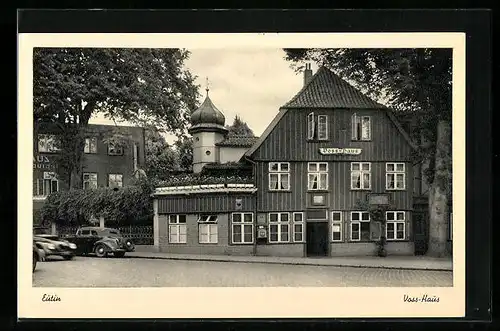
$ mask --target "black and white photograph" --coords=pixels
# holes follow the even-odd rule
[[[297,42],[277,41],[262,35],[236,40],[219,35],[195,38],[175,39],[153,37],[146,43],[139,34],[131,42],[106,46],[106,37],[92,45],[87,39],[73,44],[70,36],[65,39],[31,39],[29,52],[31,83],[28,108],[19,110],[25,131],[20,133],[32,150],[32,169],[25,164],[26,178],[32,182],[32,197],[24,201],[23,214],[32,216],[20,225],[20,233],[33,242],[31,282],[27,287],[43,296],[41,302],[61,303],[64,290],[137,289],[182,291],[206,288],[214,295],[219,288],[226,299],[230,289],[258,289],[271,296],[273,290],[352,291],[357,299],[380,287],[396,294],[403,310],[422,309],[428,312],[447,299],[443,291],[464,291],[464,208],[456,203],[456,190],[466,186],[456,179],[455,153],[459,144],[463,106],[457,103],[457,72],[457,47],[461,47],[461,35],[440,36],[443,46],[400,37],[388,47],[367,38],[365,43],[333,34],[321,48],[297,33]],[[285,297],[269,299],[276,304]]]

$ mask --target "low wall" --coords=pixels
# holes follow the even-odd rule
[[[304,244],[269,244],[265,245],[257,245],[256,254],[258,256],[266,256],[289,257],[304,257]]]
[[[377,255],[377,244],[374,242],[359,243],[348,242],[344,243],[332,243],[330,249],[330,256],[373,256]],[[387,242],[386,246],[386,250],[388,255],[414,255],[414,243],[405,241],[406,242]]]

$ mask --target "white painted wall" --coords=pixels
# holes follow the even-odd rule
[[[193,135],[193,172],[196,173],[200,172],[204,165],[208,163],[220,162],[219,147],[215,146],[215,144],[223,140],[224,138],[223,134],[215,132],[199,132],[194,134]]]

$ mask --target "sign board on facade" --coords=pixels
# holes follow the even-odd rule
[[[371,194],[369,195],[368,196],[368,203],[371,205],[389,205],[389,195],[387,194]]]
[[[325,155],[343,154],[346,155],[357,155],[361,154],[362,150],[363,149],[357,148],[319,148],[319,150],[320,154]]]
[[[241,198],[237,198],[235,202],[235,209],[237,210],[241,210],[242,208],[242,200]]]
[[[48,157],[44,155],[38,155],[37,157],[33,156],[33,168],[36,169],[55,169],[55,165],[51,163]]]

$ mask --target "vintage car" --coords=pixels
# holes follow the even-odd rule
[[[68,240],[62,239],[55,235],[34,235],[33,240],[43,248],[46,257],[51,256],[60,256],[67,260],[71,260],[75,255],[77,247],[74,243],[70,243]]]
[[[36,268],[38,262],[44,261],[45,257],[45,253],[43,249],[34,241],[33,242],[33,255],[32,260],[33,258],[33,264],[32,271],[34,272]]]
[[[64,237],[65,239],[77,245],[77,254],[82,255],[94,254],[99,257],[105,257],[111,254],[115,257],[124,257],[126,252],[130,252],[135,250],[135,246],[131,240],[123,237],[118,230],[110,228],[90,227],[82,227],[77,230],[76,235]]]

